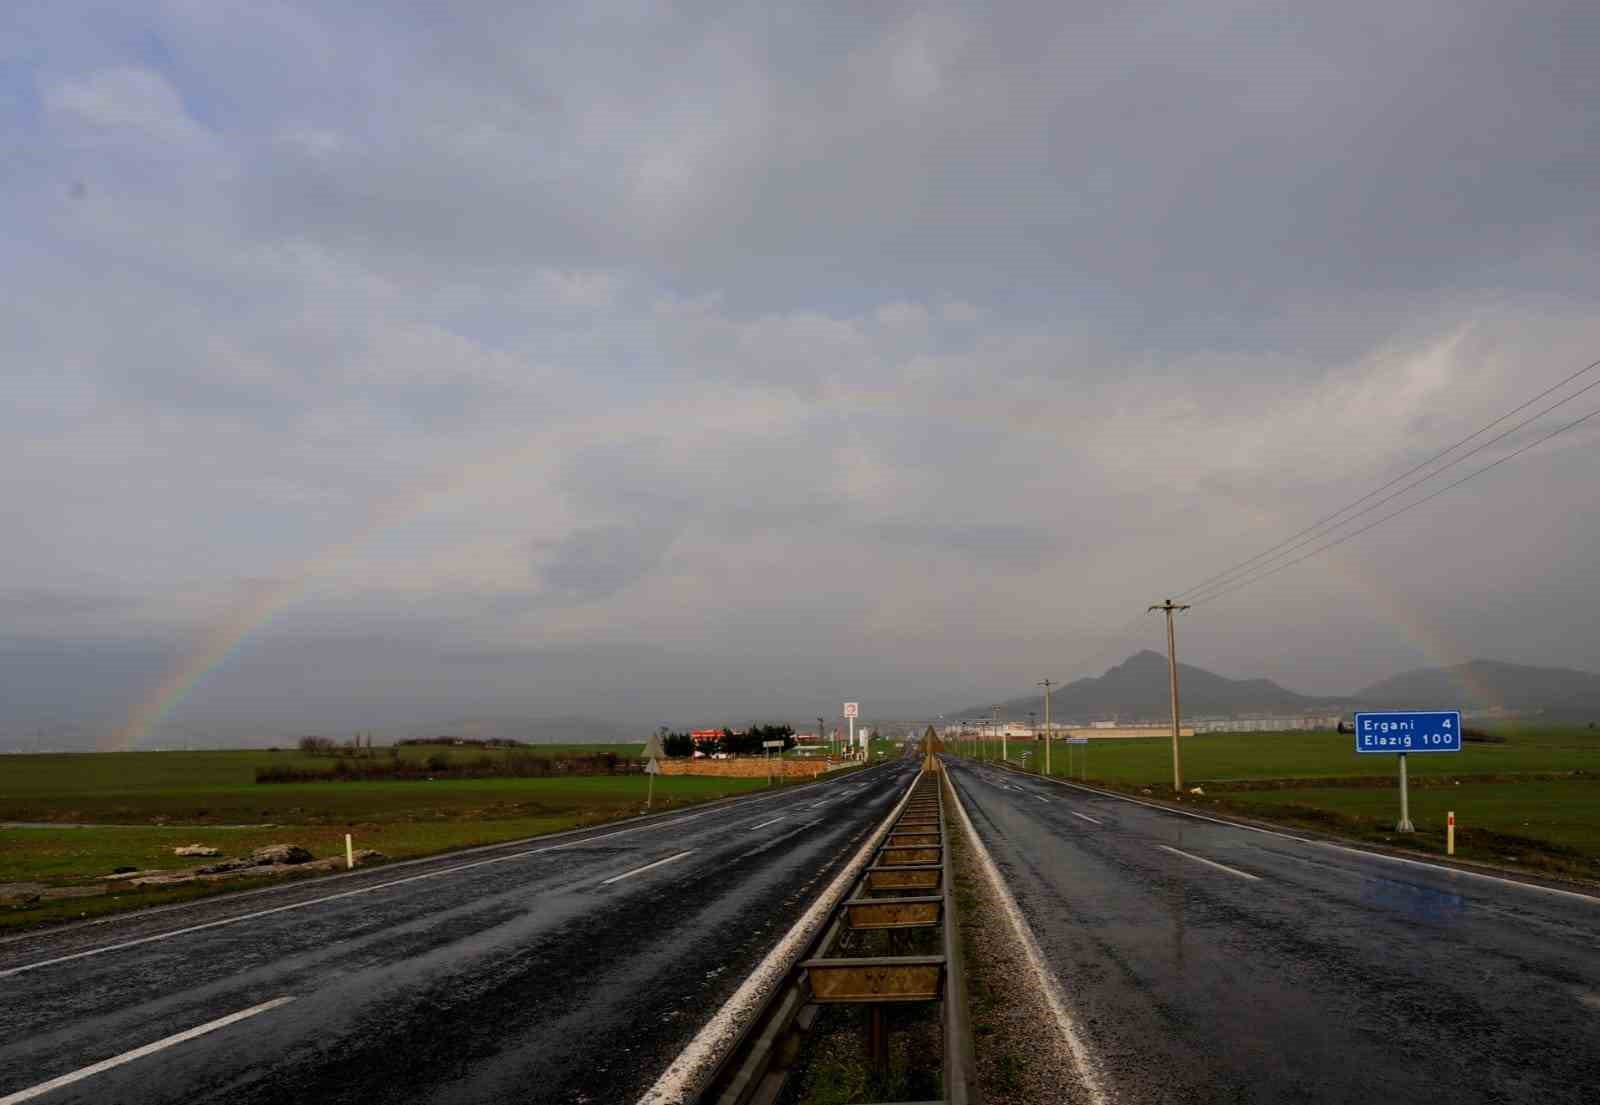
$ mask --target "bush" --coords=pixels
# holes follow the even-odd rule
[[[310,755],[323,755],[332,752],[336,746],[336,742],[331,738],[319,736],[304,736],[298,741],[299,750]]]

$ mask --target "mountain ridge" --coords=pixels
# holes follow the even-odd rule
[[[1432,709],[1503,710],[1509,713],[1540,712],[1560,717],[1600,715],[1600,675],[1571,668],[1545,667],[1479,659],[1448,667],[1411,669],[1368,685],[1346,696],[1303,695],[1266,678],[1232,679],[1193,665],[1179,663],[1180,705],[1185,716],[1293,715],[1352,711],[1356,709]],[[1051,691],[1052,718],[1056,721],[1162,721],[1170,716],[1167,658],[1154,650],[1140,650],[1098,677],[1082,677]],[[1014,719],[1030,713],[1043,720],[1043,696],[1040,692],[999,702],[1004,717]],[[990,706],[947,712],[949,718],[989,717]]]

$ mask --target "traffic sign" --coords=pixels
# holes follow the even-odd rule
[[[646,743],[642,753],[642,758],[653,761],[661,758],[665,755],[662,743],[657,733],[652,733]]]
[[[1459,711],[1383,711],[1355,713],[1356,752],[1363,753],[1461,752],[1461,717]]]
[[[1085,745],[1089,743],[1089,738],[1085,737],[1070,737],[1065,740],[1065,744],[1081,745]]]
[[[784,740],[767,740],[763,742],[763,747],[767,749],[780,749],[784,747]]]
[[[647,775],[658,775],[663,774],[659,759],[651,758],[646,763],[644,770]]]
[[[855,702],[847,702],[843,704],[843,716],[848,719],[853,719],[859,717],[859,703]]]

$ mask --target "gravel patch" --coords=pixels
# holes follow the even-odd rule
[[[1098,1100],[1081,1082],[1075,1058],[1065,1037],[1055,1029],[1057,1022],[1039,979],[999,904],[947,794],[947,822],[952,840],[958,908],[974,1042],[978,1097],[985,1105],[1044,1105],[1050,1103],[1093,1105]]]

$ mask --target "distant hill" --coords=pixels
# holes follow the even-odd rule
[[[1115,718],[1125,722],[1162,719],[1170,710],[1167,658],[1160,653],[1145,649],[1107,671],[1103,676],[1080,679],[1052,691],[1052,717],[1057,720],[1088,721]],[[1184,714],[1297,714],[1308,710],[1341,708],[1345,700],[1301,695],[1266,679],[1233,680],[1182,662],[1178,663],[1181,701]],[[1043,718],[1043,693],[1001,702],[1003,716],[1013,720],[1032,712]],[[955,717],[989,716],[987,705],[958,712]]]
[[[1291,715],[1309,712],[1348,712],[1358,709],[1495,709],[1560,718],[1600,719],[1600,675],[1573,669],[1527,666],[1487,660],[1475,660],[1451,667],[1414,669],[1373,684],[1349,696],[1316,697],[1299,694],[1266,679],[1234,680],[1191,665],[1179,664],[1181,706],[1185,715]],[[1166,656],[1146,649],[1107,671],[1103,676],[1080,679],[1052,691],[1052,717],[1059,721],[1089,721],[1115,718],[1124,722],[1162,720],[1170,709]],[[1002,701],[1002,717],[1014,720],[1034,713],[1043,720],[1043,693]],[[948,718],[989,717],[988,704],[946,714]]]
[[[1451,667],[1414,669],[1373,684],[1352,696],[1361,708],[1399,707],[1421,709],[1435,708],[1500,709],[1520,713],[1544,712],[1558,716],[1600,714],[1600,675],[1573,669],[1527,666],[1487,660],[1475,660]]]

